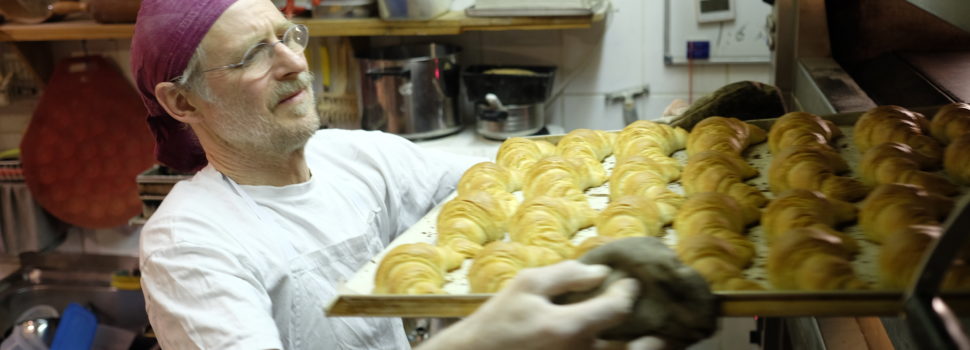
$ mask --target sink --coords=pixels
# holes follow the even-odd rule
[[[20,255],[21,268],[14,273],[0,280],[0,338],[13,327],[17,317],[29,308],[39,305],[49,305],[62,312],[70,302],[77,303],[91,310],[98,318],[98,323],[127,330],[139,335],[144,333],[148,323],[143,296],[141,290],[127,290],[114,287],[111,283],[112,275],[118,273],[137,274],[137,258],[113,256],[55,253],[26,253]]]

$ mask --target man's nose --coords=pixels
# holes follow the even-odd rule
[[[301,73],[308,70],[308,65],[305,57],[302,51],[298,52],[290,48],[285,43],[280,43],[272,47],[275,52],[273,59],[273,66],[274,74],[280,79],[287,79],[297,76]]]

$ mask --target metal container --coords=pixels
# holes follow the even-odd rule
[[[447,135],[459,131],[461,127],[456,107],[460,71],[457,61],[458,47],[438,44],[425,44],[376,48],[358,57],[361,81],[358,94],[362,113],[362,128],[366,130],[380,130],[397,134],[412,140],[430,138]]]
[[[453,0],[377,0],[380,17],[386,20],[426,20],[434,18],[448,11]]]
[[[501,140],[511,137],[524,136],[535,134],[545,126],[544,109],[544,103],[537,103],[525,105],[503,105],[499,99],[493,94],[488,94],[486,98],[487,104],[476,104],[476,128],[477,132],[487,138]]]
[[[324,0],[313,7],[312,14],[312,18],[361,18],[372,17],[376,14],[375,7],[375,0]]]

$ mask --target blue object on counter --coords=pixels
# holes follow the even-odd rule
[[[70,303],[62,314],[61,318],[50,349],[53,350],[70,350],[81,349],[86,350],[90,349],[96,333],[97,327],[97,318],[91,311],[76,303]]]

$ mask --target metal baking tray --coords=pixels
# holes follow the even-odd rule
[[[462,317],[469,314],[490,297],[490,294],[470,294],[466,276],[472,260],[468,258],[460,268],[448,274],[444,288],[448,295],[386,295],[372,294],[374,273],[385,252],[400,244],[420,242],[434,243],[436,237],[435,220],[440,210],[440,204],[394,241],[381,253],[374,257],[338,289],[338,295],[325,312],[330,316]],[[859,291],[788,291],[768,289],[764,291],[715,291],[719,301],[719,315],[726,316],[885,316],[897,315],[901,312],[903,291],[874,289]],[[858,276],[876,286],[878,277],[878,245],[867,241],[856,224],[841,230],[859,240],[860,252],[853,263]],[[834,145],[854,169],[850,176],[855,176],[855,169],[862,157],[852,143],[852,127],[862,112],[822,116],[838,124],[844,135]],[[771,160],[771,155],[765,142],[749,148],[744,154],[747,161],[761,171],[761,175],[746,182],[759,188],[769,198],[774,198],[767,185],[767,167]],[[760,225],[749,229],[749,237],[756,244],[757,254],[753,266],[745,271],[745,276],[770,288],[764,267],[767,252]],[[609,184],[587,190],[587,197],[593,209],[603,209],[608,202]],[[574,244],[595,235],[595,227],[580,230],[573,238]],[[676,235],[669,226],[666,233],[661,239],[672,248],[676,243]],[[948,294],[948,301],[970,300],[970,293]],[[775,119],[747,121],[768,130]],[[563,135],[530,137],[556,143]],[[675,152],[673,157],[686,164],[686,151]],[[604,165],[610,172],[615,162],[612,156],[604,160]],[[913,109],[932,117],[936,108]],[[684,193],[679,183],[675,182],[667,186],[676,192]],[[961,196],[966,195],[968,189],[962,188]]]

